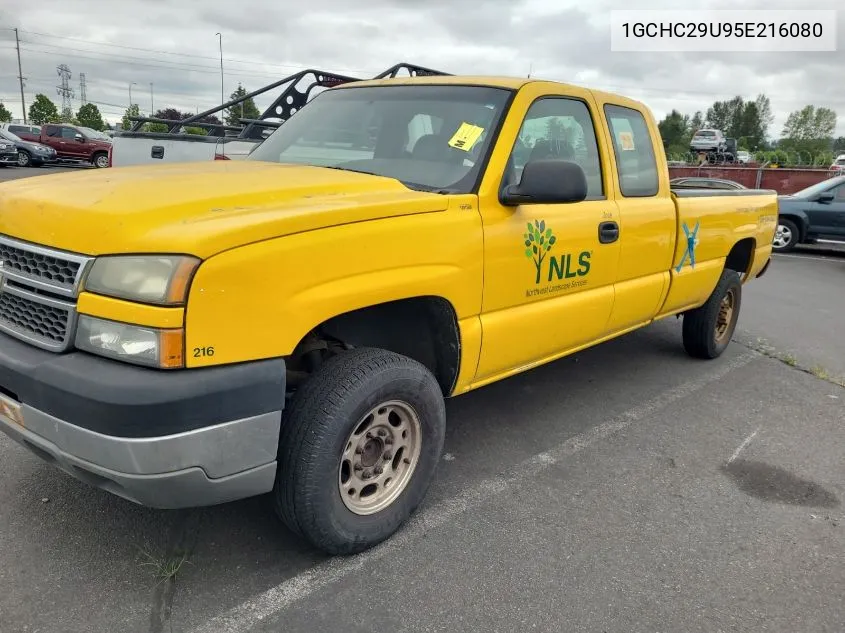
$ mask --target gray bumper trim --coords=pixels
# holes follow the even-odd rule
[[[80,480],[140,504],[157,508],[179,508],[212,505],[269,492],[274,484],[281,412],[269,413],[169,436],[149,438],[126,438],[106,436],[68,423],[23,404],[21,411],[25,426],[18,425],[0,414],[0,430],[39,456]]]

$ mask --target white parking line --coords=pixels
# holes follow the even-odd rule
[[[463,513],[528,480],[533,480],[543,470],[638,422],[648,418],[656,412],[700,390],[721,379],[731,372],[762,356],[752,351],[738,356],[698,379],[687,382],[619,415],[544,452],[529,458],[511,470],[511,474],[499,476],[483,481],[451,498],[421,509],[402,529],[380,545],[355,556],[331,558],[271,588],[224,613],[207,621],[191,633],[245,633],[261,621],[287,608],[317,591],[341,580],[365,565],[390,555],[395,555],[430,531],[455,519]]]
[[[783,258],[792,258],[804,260],[832,261],[840,261],[843,259],[836,257],[828,257],[816,256],[802,255],[792,254],[778,253],[774,253],[773,256]]]
[[[756,436],[762,427],[759,427],[749,435],[745,439],[735,451],[730,458],[727,463],[728,464],[732,463],[740,454],[750,443],[752,439]]]

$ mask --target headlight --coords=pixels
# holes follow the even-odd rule
[[[193,274],[199,263],[198,259],[186,256],[151,255],[149,256],[107,256],[96,258],[84,284],[85,290],[95,293],[145,303],[164,305],[177,305],[185,302],[189,284]]]
[[[182,368],[184,364],[184,337],[182,328],[165,330],[132,325],[81,315],[79,317],[75,344],[78,349],[104,356],[136,364],[165,369]]]

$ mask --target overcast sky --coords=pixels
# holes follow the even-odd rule
[[[80,106],[79,73],[86,74],[88,100],[97,103],[108,121],[117,121],[129,103],[129,82],[133,99],[146,114],[150,111],[152,81],[155,108],[169,106],[196,112],[220,103],[220,75],[217,31],[222,32],[226,97],[241,81],[250,91],[308,66],[367,78],[399,61],[409,61],[453,73],[527,75],[569,82],[617,92],[645,101],[660,119],[673,108],[688,113],[705,109],[715,100],[740,95],[751,100],[762,91],[770,96],[776,120],[769,133],[778,136],[788,113],[807,104],[831,107],[838,112],[837,135],[845,135],[845,4],[840,7],[837,53],[615,53],[610,51],[609,10],[679,8],[675,1],[595,0],[587,11],[588,3],[557,0],[313,0],[309,2],[245,0],[36,0],[0,0],[0,98],[16,117],[21,113],[13,28],[19,28],[27,108],[37,92],[44,92],[60,106],[56,67],[63,63],[71,67],[74,111]],[[799,2],[779,0],[698,0],[690,9],[759,9],[762,20],[766,9],[797,9]],[[842,0],[815,0],[812,8],[837,8]],[[260,109],[268,100],[258,99]]]

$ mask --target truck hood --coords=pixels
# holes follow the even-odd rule
[[[284,235],[355,222],[446,210],[449,200],[448,196],[411,190],[395,179],[327,168],[252,161],[211,161],[77,171],[22,179],[0,184],[0,233],[23,240],[89,255],[148,252],[188,253],[203,258],[237,246]]]

